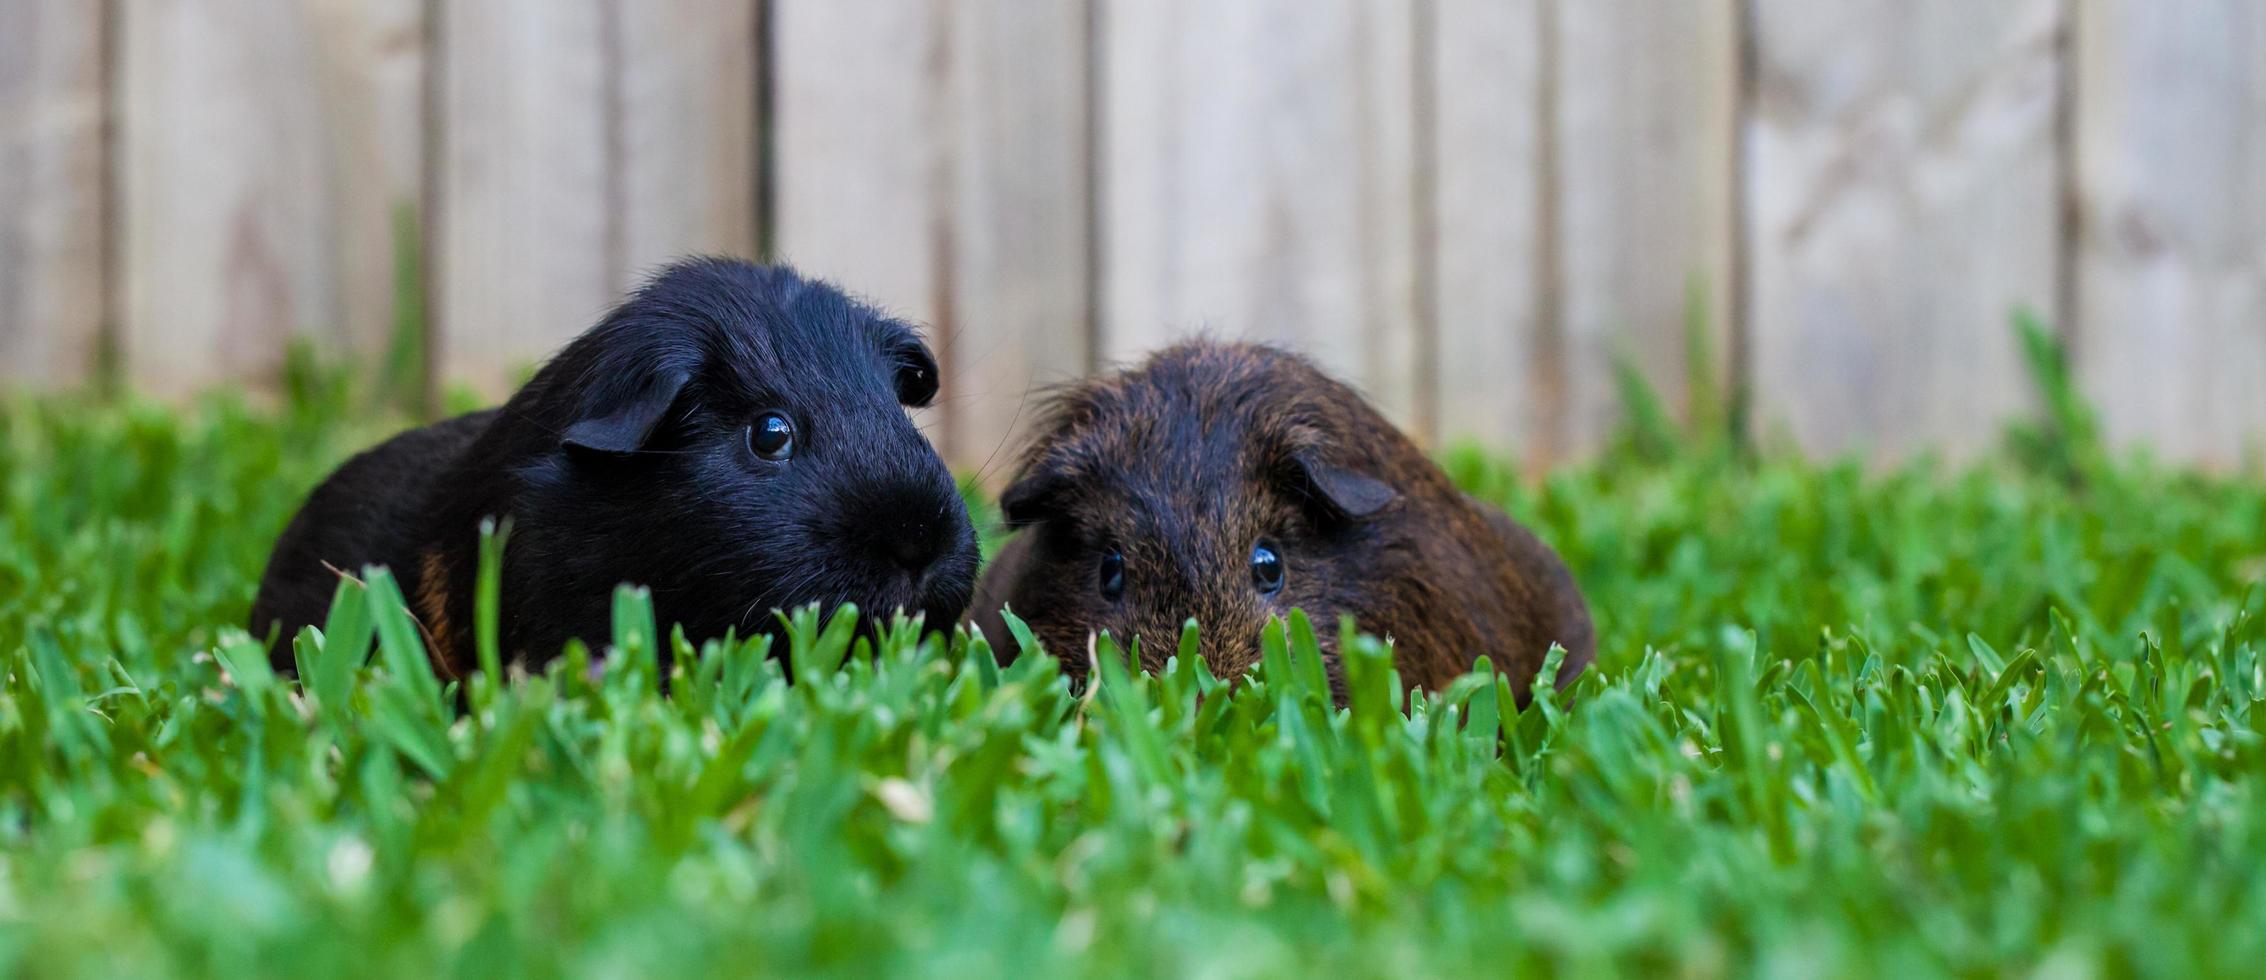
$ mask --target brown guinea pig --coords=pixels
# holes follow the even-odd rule
[[[1192,616],[1200,623],[1202,656],[1216,676],[1236,678],[1259,660],[1259,638],[1268,619],[1302,608],[1316,625],[1334,693],[1344,698],[1334,623],[1349,613],[1362,630],[1392,639],[1396,669],[1411,688],[1440,689],[1487,656],[1524,699],[1553,641],[1568,651],[1555,682],[1563,688],[1594,658],[1593,624],[1572,577],[1552,550],[1500,511],[1463,494],[1425,454],[1354,391],[1295,354],[1262,345],[1195,341],[1162,350],[1134,369],[1073,384],[1057,394],[1000,505],[1009,526],[1019,528],[982,575],[970,616],[1006,658],[1017,653],[998,613],[1004,604],[1027,622],[1039,644],[1063,658],[1065,672],[1083,682],[1090,634],[1105,630],[1122,642],[1141,639],[1143,668],[1158,669]]]

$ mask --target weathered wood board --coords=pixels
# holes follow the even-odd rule
[[[933,324],[942,310],[946,127],[939,123],[949,98],[944,60],[947,53],[940,5],[913,0],[844,4],[823,0],[782,0],[774,5],[776,217],[774,244],[778,257],[811,274],[831,279],[899,314]]]
[[[1732,272],[1736,242],[1735,180],[1739,9],[1729,0],[1657,3],[1646,0],[1546,0],[1553,112],[1546,137],[1550,152],[1549,256],[1542,286],[1547,300],[1531,385],[1547,397],[1534,454],[1545,459],[1596,448],[1613,432],[1624,401],[1613,370],[1617,358],[1628,358],[1670,407],[1685,404],[1688,373],[1686,327],[1695,299],[1718,374],[1730,363]]]
[[[367,354],[382,347],[392,323],[394,209],[419,199],[416,108],[421,6],[411,0],[346,4],[291,0],[119,4],[118,222],[123,356],[140,387],[175,396],[230,380],[269,379],[293,335],[313,335],[337,350]]]
[[[2258,462],[2266,444],[2266,249],[2266,7],[2245,0],[2169,3],[2111,3],[2088,0],[2077,5],[2075,155],[2079,235],[2074,343],[2086,392],[2102,409],[2107,433],[2120,445],[2148,444],[2165,457],[2225,466]]]
[[[1243,3],[1119,2],[1102,4],[1100,122],[1101,334],[1104,357],[1123,360],[1195,332],[1275,341],[1303,350],[1366,392],[1391,416],[1404,424],[1416,419],[1418,365],[1415,174],[1413,169],[1414,23],[1407,6],[1343,1],[1258,0]]]
[[[1760,432],[1788,434],[1807,451],[1896,458],[1930,447],[1965,456],[1995,445],[2002,423],[2032,401],[2010,318],[2019,307],[2053,316],[2057,293],[2060,166],[2055,139],[2060,97],[2062,6],[2057,0],[1978,4],[1955,0],[1883,0],[1825,5],[1789,0],[1762,0],[1755,16],[1756,93],[1747,135],[1751,154],[1747,182],[1752,374]]]
[[[772,142],[775,173],[774,256],[926,327],[931,344],[947,362],[954,341],[948,296],[949,103],[949,20],[943,5],[914,0],[886,0],[849,4],[823,0],[779,0],[771,7],[774,105]],[[932,439],[945,441],[950,400],[917,415]]]
[[[1543,295],[1545,178],[1543,4],[1551,0],[1436,0],[1430,40],[1428,90],[1419,96],[1430,100],[1430,198],[1422,201],[1431,235],[1424,258],[1429,260],[1430,317],[1429,374],[1419,385],[1429,389],[1435,433],[1442,443],[1474,442],[1497,449],[1530,450],[1539,438],[1547,403],[1563,389],[1537,376],[1547,298]]]
[[[609,214],[627,204],[613,180],[618,161],[608,134],[610,52],[618,43],[606,4],[556,4],[542,0],[501,0],[496,2],[444,4],[436,53],[439,77],[433,244],[434,338],[440,378],[469,383],[494,396],[508,392],[524,371],[594,322],[615,299],[618,288],[613,258],[621,250]]]
[[[94,370],[106,312],[108,227],[104,133],[107,96],[103,51],[104,6],[75,0],[16,0],[0,7],[0,383],[59,387],[86,381]]]
[[[951,462],[999,487],[1009,475],[1022,436],[1035,416],[1044,387],[1079,377],[1092,362],[1090,92],[1087,78],[1090,18],[1083,4],[1032,4],[1011,0],[972,0],[952,6],[950,69],[948,301],[940,312],[948,330],[943,351],[948,428],[944,442]]]
[[[611,12],[619,39],[615,48],[612,142],[618,169],[612,219],[618,223],[614,286],[626,288],[666,261],[692,254],[719,254],[752,259],[758,249],[757,204],[759,139],[757,131],[760,49],[756,30],[761,0],[614,0]]]

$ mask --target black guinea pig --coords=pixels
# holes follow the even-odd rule
[[[1462,493],[1424,453],[1353,391],[1294,354],[1262,345],[1195,341],[1162,350],[1135,369],[1074,384],[1057,394],[1001,504],[1008,525],[1019,528],[984,573],[970,618],[1007,657],[1017,653],[998,612],[1008,605],[1074,678],[1084,678],[1090,634],[1105,630],[1121,642],[1139,638],[1144,668],[1159,668],[1191,616],[1200,623],[1201,655],[1216,676],[1237,678],[1259,659],[1260,634],[1268,619],[1302,608],[1315,622],[1333,692],[1344,701],[1343,673],[1335,652],[1338,617],[1349,613],[1361,629],[1392,639],[1396,669],[1413,688],[1440,689],[1487,656],[1524,700],[1552,642],[1568,651],[1555,681],[1565,686],[1594,658],[1593,625],[1575,582],[1553,551],[1505,514]]]
[[[553,658],[570,636],[593,641],[610,635],[610,594],[622,582],[648,585],[661,625],[681,624],[692,639],[774,630],[773,609],[854,602],[870,617],[903,608],[935,629],[951,628],[969,601],[978,557],[965,506],[945,465],[905,409],[929,404],[939,385],[937,362],[912,328],[791,269],[695,258],[670,266],[555,356],[507,404],[404,433],[348,461],[314,491],[275,545],[251,613],[255,635],[279,628],[271,656],[278,668],[291,668],[290,640],[302,626],[322,623],[341,571],[385,565],[397,576],[444,676],[462,676],[473,664],[473,608],[480,523],[491,516],[514,522],[504,555],[500,637],[508,656],[536,665]]]

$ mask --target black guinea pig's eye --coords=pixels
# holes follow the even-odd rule
[[[1113,548],[1104,552],[1098,565],[1098,586],[1103,597],[1111,601],[1116,601],[1122,596],[1124,588],[1123,558],[1121,552]]]
[[[1270,595],[1280,591],[1285,581],[1286,566],[1275,543],[1270,539],[1262,538],[1253,545],[1250,558],[1251,573],[1254,585],[1261,593]]]
[[[792,456],[795,446],[795,433],[791,421],[782,414],[774,412],[762,416],[749,428],[748,439],[750,448],[759,458],[775,461],[785,460]]]
[[[925,360],[907,363],[900,367],[896,380],[900,404],[912,407],[926,407],[931,403],[938,389],[938,379],[933,368]]]

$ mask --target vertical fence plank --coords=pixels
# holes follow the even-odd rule
[[[305,7],[324,130],[324,205],[331,218],[333,260],[337,268],[335,322],[311,325],[342,330],[338,348],[362,356],[367,364],[402,329],[421,329],[424,309],[397,309],[397,303],[421,304],[421,296],[403,292],[396,261],[403,249],[417,247],[423,221],[426,52],[423,0],[301,0]]]
[[[1540,0],[1435,0],[1429,86],[1433,120],[1431,201],[1418,203],[1431,211],[1435,335],[1431,366],[1438,434],[1443,442],[1475,441],[1497,448],[1528,448],[1537,436],[1543,407],[1537,387],[1530,383],[1541,325],[1542,67]]]
[[[946,398],[951,404],[948,444],[952,461],[997,483],[1007,475],[1018,440],[1035,413],[1036,389],[1077,377],[1089,367],[1091,323],[1088,116],[1088,15],[1082,3],[1027,4],[1008,0],[974,0],[954,7],[950,64],[952,101],[950,295]]]
[[[319,131],[321,113],[302,11],[287,0],[188,0],[161,4],[123,4],[121,106],[123,349],[131,375],[142,389],[176,397],[227,379],[269,376],[294,332],[337,322],[333,270],[323,257],[332,245],[331,228],[323,209],[320,150],[309,134]]]
[[[1196,330],[1284,342],[1305,350],[1368,393],[1387,413],[1405,424],[1416,414],[1415,227],[1410,119],[1413,102],[1412,20],[1406,7],[1346,1],[1269,0],[1230,4],[1122,1],[1103,4],[1102,177],[1102,334],[1107,355],[1125,359]]]
[[[85,380],[93,369],[104,317],[106,225],[102,156],[106,98],[101,38],[103,5],[76,0],[19,0],[0,7],[0,382],[64,385]]]
[[[943,357],[950,347],[947,295],[944,142],[948,137],[947,21],[940,5],[922,0],[881,0],[846,4],[833,0],[775,0],[772,8],[774,216],[773,245],[778,258],[928,327],[929,339]],[[938,408],[922,413],[922,425],[941,440],[955,393],[945,389]]]
[[[563,5],[533,0],[448,5],[440,41],[442,110],[436,269],[442,373],[500,394],[524,371],[593,323],[646,273],[672,257],[702,252],[750,255],[755,249],[757,37],[755,0],[607,0]]]
[[[2076,347],[2087,392],[2103,409],[2107,431],[2120,445],[2146,442],[2170,458],[2223,465],[2257,459],[2266,430],[2266,238],[2266,7],[2242,0],[2170,4],[2089,0],[2080,4],[2076,51],[2076,171],[2080,220]]]
[[[907,0],[855,5],[786,0],[775,7],[777,249],[781,258],[928,325],[947,377],[930,431],[953,464],[997,476],[1013,436],[1029,420],[1022,401],[1029,388],[1080,374],[1089,362],[1087,15],[1080,4],[1018,4],[997,0],[945,5]]]
[[[605,123],[608,110],[609,20],[604,5],[543,0],[498,0],[494,2],[444,4],[439,43],[441,146],[436,156],[435,275],[436,334],[441,376],[471,382],[492,395],[507,391],[521,372],[593,322],[615,297],[608,212],[618,199]]]
[[[615,138],[621,167],[614,219],[620,222],[617,285],[631,284],[669,259],[696,253],[752,257],[757,249],[756,203],[758,137],[756,130],[759,55],[755,27],[761,0],[612,0],[620,40]]]
[[[325,338],[336,349],[366,351],[383,344],[392,313],[385,303],[393,276],[389,203],[415,201],[415,128],[399,122],[413,116],[416,96],[399,61],[416,57],[419,6],[408,0],[345,6],[287,0],[122,4],[122,111],[118,147],[122,177],[123,350],[132,377],[143,389],[176,396],[224,380],[257,380],[270,376],[289,338],[301,331]],[[408,141],[408,150],[386,143],[387,136]]]
[[[2051,315],[2057,289],[2059,159],[2055,141],[2062,8],[2058,0],[1979,4],[1955,0],[1885,0],[1827,5],[1788,0],[1762,0],[1756,11],[1757,99],[1749,131],[1754,373],[1761,431],[1784,430],[1815,453],[1861,450],[1892,458],[1926,447],[1971,454],[1997,439],[1997,422],[2030,402],[2009,316],[2020,305]]]
[[[777,0],[773,9],[775,191],[777,224],[774,240],[779,257],[806,272],[833,280],[899,314],[934,324],[942,311],[941,243],[945,229],[939,194],[943,186],[944,25],[938,5],[924,0],[880,0],[870,3],[840,3],[835,0]]]
[[[1548,0],[1554,112],[1548,123],[1555,203],[1548,222],[1555,249],[1545,281],[1546,317],[1534,384],[1546,398],[1543,456],[1594,448],[1604,441],[1620,414],[1621,398],[1612,369],[1616,358],[1628,358],[1670,406],[1682,405],[1687,394],[1686,321],[1696,289],[1717,365],[1728,364],[1732,262],[1736,236],[1734,202],[1738,82],[1738,12],[1729,0],[1657,3],[1648,0]]]

